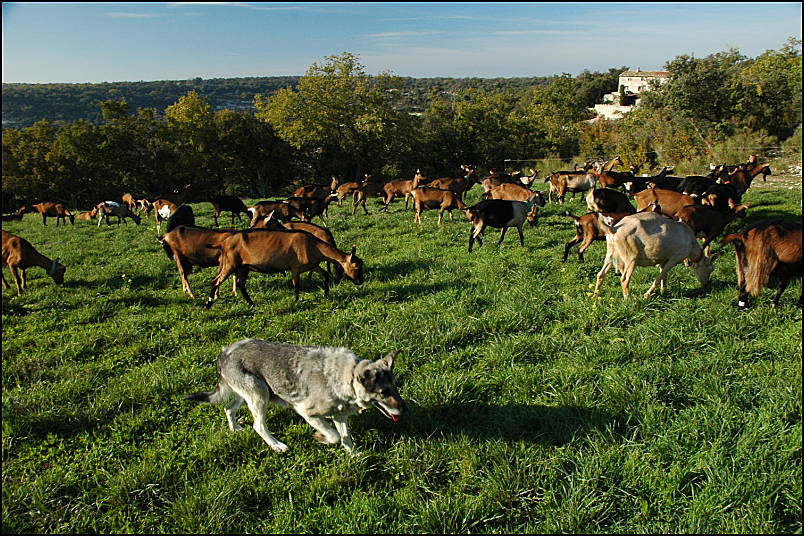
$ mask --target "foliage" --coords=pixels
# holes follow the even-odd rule
[[[343,53],[337,56],[328,57],[322,65],[314,63],[300,80],[295,90],[288,88],[278,91],[271,99],[259,94],[255,98],[258,118],[270,124],[280,137],[302,154],[309,155],[311,166],[320,174],[359,177],[366,173],[377,173],[380,163],[387,160],[394,161],[400,156],[393,151],[405,151],[406,128],[410,122],[407,115],[393,109],[389,92],[399,82],[389,75],[369,77],[353,54]]]

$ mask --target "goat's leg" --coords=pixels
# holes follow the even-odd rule
[[[192,266],[188,260],[184,258],[182,258],[179,254],[175,254],[176,262],[180,277],[182,285],[182,290],[186,293],[192,298],[194,297],[189,285],[188,276],[192,270]]]
[[[299,272],[292,272],[292,276],[291,283],[294,288],[295,300],[298,301],[300,293],[300,281],[301,281]]]
[[[577,236],[566,243],[563,257],[562,262],[566,262],[569,254],[570,249],[576,244],[582,241],[583,237],[575,235]],[[581,262],[583,262],[583,255],[579,248],[579,257]]]
[[[507,227],[505,226],[503,226],[501,230],[500,237],[496,245],[498,248],[502,242],[507,231]]]
[[[519,234],[520,242],[521,247],[524,247],[524,238],[523,231],[521,223],[517,228],[518,234]]]
[[[234,272],[234,268],[229,268],[228,270],[224,270],[223,266],[221,265],[216,276],[213,280],[211,289],[205,308],[210,309],[214,301],[218,299],[219,288],[223,281]],[[249,301],[250,298],[246,300]]]
[[[0,271],[0,276],[2,279],[2,284],[3,288],[10,288],[10,284],[7,281],[2,271]]]
[[[603,266],[597,275],[597,278],[595,288],[595,292],[598,292],[600,288],[607,273],[611,270],[612,266],[612,259],[611,255],[607,253]]]
[[[624,265],[621,277],[621,285],[623,293],[624,298],[628,298],[630,293],[629,288],[630,281],[635,267],[634,262]],[[651,292],[649,290],[648,294]]]
[[[246,283],[249,271],[247,267],[241,266],[234,271],[236,288],[240,290],[243,297],[252,308],[254,303],[249,294],[246,287]]]
[[[482,246],[482,240],[481,236],[486,226],[482,223],[479,225],[475,226],[470,230],[469,237],[469,252],[473,251],[472,250],[473,244],[476,239],[479,246]]]
[[[783,292],[787,287],[791,278],[780,278],[778,289],[772,301],[772,307],[777,308],[779,305],[780,297]]]
[[[660,272],[648,290],[643,296],[644,299],[648,299],[656,287],[660,285],[661,292],[664,292],[667,275],[671,269],[676,263],[672,262],[668,262],[660,267]],[[630,265],[625,267],[623,278],[627,277],[626,276],[625,272],[629,270],[633,270]],[[628,277],[630,278],[630,273]]]
[[[25,273],[24,269],[20,269],[15,266],[9,265],[9,267],[17,289],[17,295],[21,296],[23,287],[25,289],[25,283],[24,279],[21,279],[20,270],[24,276],[24,272]]]
[[[311,270],[321,274],[324,280],[324,296],[328,296],[329,289],[330,285],[330,276],[328,272],[322,269],[319,264]]]

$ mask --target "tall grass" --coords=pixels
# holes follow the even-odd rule
[[[320,279],[304,277],[301,299],[295,302],[287,275],[251,274],[248,287],[257,306],[251,308],[224,283],[219,301],[208,311],[202,307],[214,270],[197,271],[189,277],[197,299],[182,294],[175,266],[156,243],[154,223],[105,227],[85,222],[59,229],[32,216],[2,225],[68,266],[65,284],[57,287],[40,269],[29,269],[29,290],[21,297],[3,290],[3,532],[377,532],[649,532],[768,533],[801,531],[802,419],[800,280],[789,287],[778,310],[769,307],[772,290],[766,289],[749,312],[737,312],[733,255],[723,247],[709,288],[700,289],[691,270],[679,265],[671,272],[667,291],[648,300],[623,300],[617,278],[610,274],[599,297],[589,292],[606,250],[603,243],[593,244],[580,264],[574,254],[562,264],[563,245],[575,232],[564,211],[584,212],[581,200],[547,206],[538,228],[527,229],[525,248],[512,232],[498,249],[492,229],[483,246],[467,253],[469,225],[460,212],[437,228],[435,212],[425,212],[422,226],[397,201],[385,215],[370,201],[371,215],[351,215],[351,207],[330,207],[329,226],[343,250],[355,244],[368,269],[365,285],[339,282],[324,299]],[[222,347],[248,336],[295,344],[344,345],[373,360],[398,347],[397,374],[411,411],[395,424],[373,411],[351,419],[358,456],[312,441],[312,429],[292,411],[270,407],[267,427],[291,448],[286,454],[273,453],[250,427],[239,433],[228,432],[222,408],[188,403],[181,395],[215,386],[215,358]],[[749,217],[733,228],[780,214],[800,215],[801,190],[765,188],[748,191]],[[632,280],[633,295],[641,295],[655,275],[653,269],[639,269]],[[194,204],[199,223],[211,225],[211,204]]]

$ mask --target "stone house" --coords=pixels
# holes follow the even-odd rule
[[[669,71],[642,71],[639,68],[622,72],[619,77],[619,90],[615,92],[604,95],[602,104],[594,105],[594,111],[598,114],[597,118],[614,119],[620,118],[626,113],[638,106],[640,93],[651,90],[653,80],[660,84],[666,83],[670,75]]]

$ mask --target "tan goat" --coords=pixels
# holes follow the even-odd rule
[[[43,267],[56,284],[63,284],[64,276],[66,269],[64,265],[60,264],[58,259],[52,260],[39,253],[27,240],[6,231],[2,229],[2,267],[8,266],[16,285],[18,297],[27,286],[26,269],[33,266]],[[4,289],[11,287],[0,270]]]

